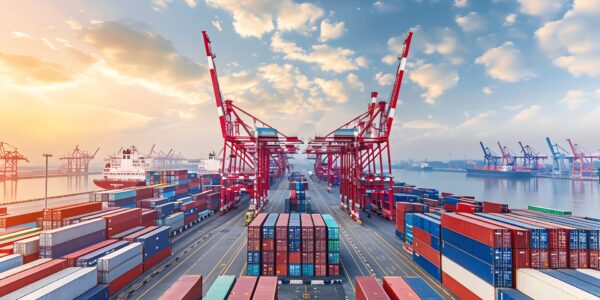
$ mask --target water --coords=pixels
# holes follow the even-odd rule
[[[480,200],[486,200],[503,203],[508,203],[510,208],[525,208],[529,205],[535,205],[571,211],[577,215],[596,217],[600,217],[600,184],[596,181],[576,181],[545,178],[534,178],[522,180],[495,178],[467,177],[465,173],[436,172],[425,172],[401,170],[394,170],[395,181],[400,181],[420,187],[434,188],[446,192],[462,195],[474,196]]]
[[[25,179],[0,181],[0,204],[39,198],[43,198],[44,194],[45,178],[36,178],[34,179]],[[54,196],[70,194],[100,189],[93,184],[93,179],[101,178],[102,175],[96,175],[78,176],[48,177],[48,196]]]

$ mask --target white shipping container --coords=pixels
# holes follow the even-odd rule
[[[175,231],[183,227],[184,225],[184,214],[183,212],[180,212],[173,214],[161,220],[159,221],[161,221],[159,225],[169,226],[171,228],[171,232]]]
[[[11,254],[13,255],[8,255],[0,258],[0,272],[8,271],[9,270],[22,265],[23,263],[23,256],[19,254]]]
[[[87,221],[52,230],[44,231],[40,232],[40,246],[52,246],[61,244],[77,238],[78,238],[97,232],[106,230],[106,223],[104,219],[96,219]]]
[[[81,295],[96,285],[97,275],[97,270],[93,266],[88,268],[83,268],[60,279],[32,293],[21,298],[22,299],[52,300],[61,299],[73,299]]]
[[[27,239],[16,241],[13,245],[13,252],[16,254],[21,254],[25,256],[37,253],[39,252],[39,243],[40,239],[39,236],[35,236],[37,237],[32,237]]]
[[[107,284],[111,282],[127,272],[143,263],[143,257],[141,254],[117,266],[108,272],[98,272],[98,283]]]
[[[20,266],[1,273],[0,274],[0,280],[32,268],[47,262],[51,261],[51,259],[49,258],[46,258],[42,259],[38,259],[29,263]]]
[[[81,269],[82,268],[73,267],[72,268],[68,268],[60,271],[42,279],[32,283],[5,296],[1,299],[18,299],[25,296],[30,294],[44,287]]]
[[[534,269],[524,269],[522,268],[517,270],[516,276],[517,280],[516,284],[518,290],[535,299],[553,300],[572,299],[597,299],[599,298],[567,283]]]
[[[581,272],[588,275],[599,279],[600,281],[600,271],[592,269],[577,269],[578,272]]]
[[[138,255],[143,255],[143,248],[141,243],[136,242],[126,246],[114,252],[102,257],[98,259],[97,267],[99,272],[109,272],[116,267]]]
[[[450,276],[460,283],[476,295],[481,298],[485,300],[495,300],[495,288],[491,285],[477,276],[473,274],[461,266],[459,264],[444,256],[442,256],[441,264],[443,272]]]

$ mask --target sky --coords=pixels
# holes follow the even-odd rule
[[[564,147],[569,137],[593,153],[599,150],[600,98],[600,30],[600,0],[444,0],[360,1],[356,0],[304,2],[288,0],[22,1],[3,1],[0,5],[0,141],[7,142],[29,157],[33,165],[41,163],[43,151],[62,156],[77,145],[90,151],[100,146],[99,158],[132,144],[147,152],[153,144],[165,152],[172,148],[193,159],[223,148],[201,33],[205,29],[210,35],[223,96],[289,135],[297,135],[304,139],[327,133],[366,110],[371,91],[378,91],[381,99],[389,99],[403,39],[410,30],[414,35],[391,138],[393,159],[440,160],[482,157],[479,140],[493,147],[499,141],[517,151],[519,140],[547,154],[546,135]]]

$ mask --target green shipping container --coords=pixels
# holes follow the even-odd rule
[[[226,300],[229,295],[235,282],[236,277],[233,275],[220,275],[208,290],[205,296],[201,299],[208,300]]]
[[[330,252],[339,252],[340,250],[340,245],[339,240],[328,240],[327,243],[327,251]]]
[[[556,215],[564,216],[568,216],[572,215],[572,212],[555,209],[548,208],[536,206],[530,206],[532,205],[528,206],[528,210],[529,210],[546,213]]]

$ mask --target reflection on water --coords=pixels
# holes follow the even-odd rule
[[[25,179],[0,181],[0,203],[12,202],[38,198],[42,198],[44,195],[45,178],[36,178],[34,179]],[[85,175],[81,176],[48,177],[48,196],[56,196],[100,189],[93,184],[93,179],[99,178],[103,175]]]
[[[545,178],[517,179],[468,177],[463,173],[435,172],[424,172],[400,170],[394,170],[395,180],[402,181],[419,186],[436,188],[442,191],[465,195],[472,195],[479,199],[508,203],[512,208],[525,208],[529,205],[537,205],[572,211],[576,214],[588,216],[600,217],[600,184],[596,181],[576,181]]]

